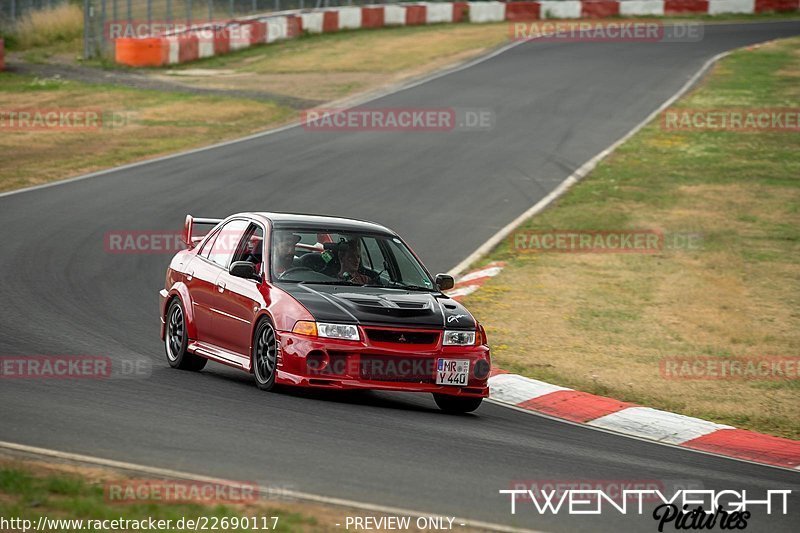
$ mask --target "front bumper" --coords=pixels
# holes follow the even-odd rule
[[[485,397],[489,395],[488,378],[491,362],[489,346],[441,346],[441,338],[434,345],[402,345],[390,343],[375,343],[367,340],[357,341],[346,341],[299,335],[289,332],[280,332],[277,382],[288,385],[344,390],[353,389],[438,393],[456,396]],[[442,358],[469,360],[469,377],[466,386],[457,386],[436,384],[437,361]],[[476,364],[480,361],[485,361],[478,366],[481,377],[476,376]],[[362,329],[362,340],[366,338]]]

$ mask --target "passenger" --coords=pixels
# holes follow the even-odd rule
[[[276,276],[280,276],[288,270],[294,267],[295,255],[295,246],[302,238],[298,235],[290,232],[282,231],[276,231],[273,235],[273,271]]]

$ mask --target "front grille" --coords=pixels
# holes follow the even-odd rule
[[[406,330],[390,330],[367,328],[365,330],[370,341],[382,343],[410,344],[431,345],[438,343],[439,332],[430,332]]]
[[[365,380],[414,383],[434,383],[435,362],[434,358],[413,358],[363,354],[360,359],[360,378]]]

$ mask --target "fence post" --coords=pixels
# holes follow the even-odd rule
[[[84,0],[83,4],[84,6],[84,23],[83,36],[84,46],[83,55],[84,59],[90,59],[90,14],[91,4],[90,0]]]
[[[106,9],[106,0],[100,0],[101,4],[100,24],[100,28],[99,43],[102,50],[105,51],[107,47],[106,32],[105,33],[106,17],[107,14]]]

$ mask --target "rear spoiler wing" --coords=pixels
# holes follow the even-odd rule
[[[190,250],[201,241],[207,233],[197,236],[193,235],[194,226],[199,224],[216,226],[224,219],[206,218],[196,218],[189,214],[187,214],[184,225],[183,240]]]

